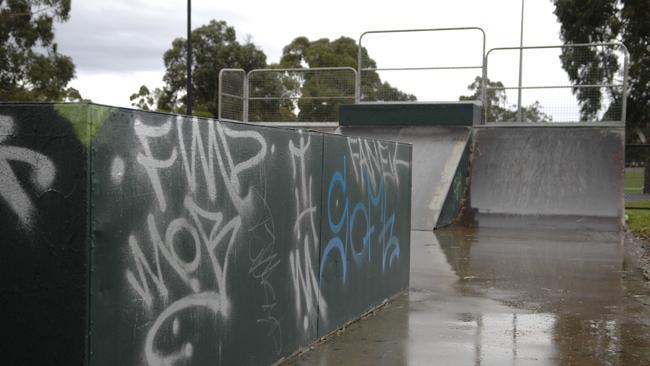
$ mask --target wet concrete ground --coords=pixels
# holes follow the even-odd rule
[[[650,289],[636,267],[624,233],[589,230],[568,230],[500,228],[481,227],[477,228],[453,228],[430,232],[412,231],[410,291],[398,297],[375,315],[351,325],[339,335],[288,361],[287,365],[650,365]]]

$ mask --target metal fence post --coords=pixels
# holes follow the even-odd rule
[[[484,31],[483,33],[483,37],[482,58],[482,66],[481,73],[482,71],[481,80],[481,103],[483,106],[485,111],[487,110],[486,89],[485,89],[487,82],[486,76],[487,74],[487,69],[486,46],[486,36]],[[480,124],[485,124],[485,118],[481,119]]]
[[[357,69],[355,81],[355,103],[360,103],[361,99],[361,86],[362,64],[362,39],[364,34],[363,32],[359,38],[358,47],[357,65]]]
[[[629,52],[624,44],[621,44],[624,50],[625,50],[624,55],[624,68],[623,83],[623,87],[621,107],[622,108],[621,113],[621,119],[623,124],[626,124],[627,97],[628,90],[628,76],[629,56]]]
[[[248,83],[249,77],[249,73],[244,73],[243,82],[243,118],[242,116],[243,122],[249,122],[249,87]]]
[[[518,92],[517,115],[517,122],[522,122],[522,112],[521,108],[522,100],[522,88],[521,90],[522,82],[522,74],[523,52],[523,34],[524,12],[524,0],[522,0],[521,11],[521,19],[520,36],[519,65]]]

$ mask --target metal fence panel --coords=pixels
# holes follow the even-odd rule
[[[624,45],[617,43],[594,43],[592,44],[495,48],[488,51],[485,58],[485,74],[491,85],[484,84],[484,109],[486,122],[549,122],[562,123],[595,122],[625,123],[626,93],[628,54]],[[575,83],[570,80],[564,66],[570,66],[574,71],[574,78],[579,78],[581,82]],[[522,72],[521,79],[517,73],[521,55]],[[603,68],[610,68],[613,72],[604,72]]]
[[[218,119],[228,121],[246,121],[246,77],[246,72],[242,69],[222,69],[219,74],[218,109]]]
[[[328,67],[326,68],[310,68],[260,69],[252,70],[248,73],[247,80],[248,122],[338,122],[339,105],[344,104],[354,103],[355,91],[356,70],[349,67]]]
[[[357,92],[357,102],[403,102],[426,101],[457,101],[461,95],[471,94],[467,89],[467,85],[473,82],[478,76],[482,76],[485,47],[485,32],[477,27],[369,31],[362,34],[359,40]],[[475,100],[481,99],[478,92]]]

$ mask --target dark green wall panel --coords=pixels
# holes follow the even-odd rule
[[[451,102],[447,103],[368,103],[340,105],[340,126],[381,126],[385,125],[396,126],[471,126],[479,123],[481,119],[481,105],[475,102]]]
[[[314,134],[128,111],[116,113],[99,134],[93,147],[93,200],[94,204],[93,295],[91,334],[120,334],[120,337],[92,337],[93,365],[166,364],[175,359],[196,364],[267,364],[313,341],[317,333],[317,271],[321,181],[322,135]]]
[[[323,178],[322,237],[320,264],[321,289],[324,299],[321,305],[320,320],[319,335],[324,335],[371,309],[399,291],[408,287],[410,255],[411,149],[409,145],[392,142],[371,140],[360,138],[329,135],[325,137]]]
[[[368,216],[378,230],[369,237],[377,254],[366,267],[349,268],[347,280],[361,296],[348,304],[339,300],[353,295],[348,287],[335,291],[321,283],[321,278],[329,280],[330,272],[320,270],[325,220],[327,191],[334,170],[349,162],[348,169],[368,170],[370,179],[376,179],[375,168],[366,167],[344,138],[309,132],[227,123],[92,105],[8,105],[0,105],[0,170],[1,245],[9,255],[2,256],[2,297],[4,309],[17,316],[6,323],[14,336],[8,358],[14,364],[160,365],[165,364],[208,365],[223,364],[254,365],[270,363],[292,353],[408,286],[410,146],[359,140],[358,145],[378,147],[380,159],[388,157],[390,162],[369,160],[364,164],[379,164],[393,170],[380,170],[384,184],[375,198],[348,173],[350,202],[369,200]],[[351,231],[355,240],[362,234],[360,226]],[[43,345],[38,352],[30,351],[37,340]],[[388,258],[380,262],[381,244]],[[386,243],[377,241],[380,234]]]
[[[0,311],[6,315],[2,323],[2,363],[8,365],[79,365],[84,363],[86,346],[87,302],[87,183],[86,148],[80,141],[68,120],[57,113],[53,105],[17,105],[0,104],[0,249]]]

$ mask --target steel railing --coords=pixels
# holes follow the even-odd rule
[[[318,67],[316,68],[286,68],[256,69],[248,72],[246,80],[246,97],[248,108],[247,121],[258,122],[292,123],[311,122],[320,122],[329,123],[338,121],[338,105],[345,103],[354,103],[355,93],[355,85],[357,71],[351,67]]]
[[[552,122],[575,123],[593,122],[606,123],[625,124],[627,100],[629,54],[625,46],[621,43],[590,43],[586,44],[575,44],[540,46],[510,47],[491,48],[485,55],[484,68],[483,97],[484,119],[485,123],[498,122]],[[518,85],[488,86],[486,81],[490,79],[491,64],[490,57],[496,54],[513,53],[528,53],[558,50],[562,54],[568,50],[572,50],[572,61],[583,67],[578,72],[584,76],[589,67],[598,61],[593,55],[599,56],[598,48],[609,48],[620,52],[616,55],[622,58],[622,69],[617,70],[619,83],[613,75],[610,82],[603,82],[602,78],[607,77],[601,73],[596,73],[599,78],[575,84],[559,84],[539,82],[535,84],[522,84],[521,75],[519,77]],[[507,106],[493,106],[485,95],[491,91],[500,92],[517,91],[519,96],[524,91],[538,91],[537,96],[543,96],[542,92],[560,93],[564,89],[570,89],[573,95],[592,92],[601,105],[598,110],[588,113],[583,110],[585,102],[580,102],[574,97],[563,97],[561,103],[543,102],[537,105],[546,110],[541,110],[547,118],[537,121],[527,120],[521,111],[527,108],[523,106],[519,97],[515,110],[511,110],[506,113],[494,113],[496,108],[507,109]],[[544,75],[549,75],[548,68],[544,70],[533,70],[537,73]],[[566,70],[558,70],[562,75],[566,75]],[[522,69],[527,70],[525,65],[522,61]],[[582,50],[584,57],[579,54]],[[611,118],[616,114],[618,118]],[[589,50],[596,51],[590,54]],[[615,88],[621,91],[616,93]],[[616,100],[620,95],[620,100]]]
[[[484,76],[484,58],[486,46],[486,38],[484,30],[479,27],[454,27],[452,28],[438,28],[416,29],[392,30],[384,30],[366,31],[359,36],[357,63],[358,70],[357,74],[356,99],[356,103],[362,103],[364,98],[362,94],[363,74],[368,72],[395,71],[424,71],[447,70],[469,70],[473,69],[477,70],[481,70],[481,75]],[[363,54],[364,50],[363,45],[363,38],[368,35],[377,34],[421,33],[429,32],[433,33],[442,32],[464,32],[466,31],[475,31],[480,32],[482,43],[481,57],[475,64],[461,65],[445,65],[406,67],[367,67],[364,65]]]
[[[493,113],[496,108],[486,94],[516,92],[549,91],[555,94],[562,90],[570,90],[574,95],[592,91],[604,100],[601,110],[597,113],[592,113],[593,118],[552,118],[563,113],[582,113],[584,101],[576,101],[575,97],[562,99],[560,105],[538,104],[534,107],[542,114],[536,118],[541,122],[591,122],[625,124],[627,106],[629,53],[622,43],[601,43],[492,48],[486,52],[485,32],[477,27],[366,31],[360,35],[356,67],[284,68],[257,69],[246,72],[241,69],[222,69],[219,75],[219,119],[231,121],[281,123],[298,126],[302,124],[320,122],[330,125],[338,121],[338,105],[344,103],[367,103],[363,95],[364,72],[397,71],[480,70],[481,81],[479,97],[484,109],[483,123],[500,122],[532,122],[519,97],[516,107],[499,106],[501,114]],[[476,63],[402,67],[365,67],[363,41],[365,36],[372,34],[427,32],[451,32],[456,31],[480,32],[482,44],[481,61]],[[600,79],[574,83],[522,83],[521,76],[517,85],[491,86],[487,83],[496,64],[490,59],[497,54],[511,52],[521,53],[522,57],[527,53],[548,50],[558,50],[562,53],[572,50],[574,61],[586,68],[599,60],[579,57],[579,50],[590,50],[609,47],[617,52],[617,62],[622,64],[622,69],[617,71],[616,77],[600,75]],[[523,70],[527,71],[526,64],[520,61]],[[601,54],[585,51],[585,55]],[[549,71],[532,69],[538,73]],[[562,75],[566,75],[566,70],[561,70]]]

